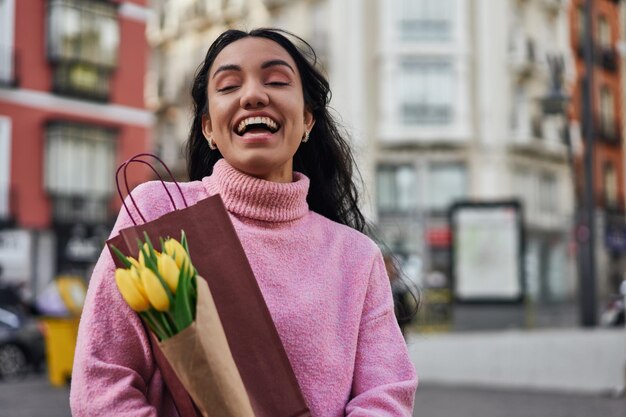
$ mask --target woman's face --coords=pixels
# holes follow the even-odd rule
[[[310,131],[314,122],[312,114],[305,109],[302,84],[297,67],[290,55],[279,44],[267,39],[255,37],[247,37],[234,42],[227,46],[219,53],[209,71],[208,94],[209,115],[203,118],[203,132],[206,138],[212,137],[223,157],[235,168],[250,175],[275,182],[292,182],[293,157],[300,144],[306,130]]]

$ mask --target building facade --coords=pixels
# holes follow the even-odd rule
[[[563,134],[566,124],[563,116],[545,114],[540,103],[549,93],[552,61],[561,61],[566,85],[575,78],[569,44],[567,2],[536,0],[521,1],[455,0],[396,0],[380,4],[379,95],[374,101],[380,105],[376,137],[378,144],[376,176],[377,218],[382,234],[393,250],[408,262],[408,271],[422,271],[422,275],[413,278],[424,287],[451,287],[449,208],[456,201],[490,202],[504,200],[518,200],[523,207],[525,238],[525,286],[527,298],[536,310],[552,310],[554,306],[574,302],[576,291],[575,261],[571,248],[573,217],[572,173]],[[537,317],[530,325],[552,324],[554,318],[548,313]]]
[[[154,119],[144,105],[144,84],[148,55],[145,33],[148,11],[144,0],[122,1],[50,0],[0,0],[0,262],[2,283],[20,285],[25,298],[33,297],[56,276],[69,274],[89,278],[91,268],[99,255],[119,207],[114,179],[115,167],[132,155],[151,149],[150,129]],[[133,185],[149,176],[141,170],[134,170],[129,176]]]
[[[525,325],[575,325],[578,288],[576,207],[579,203],[583,148],[580,87],[581,77],[578,24],[580,0],[361,0],[287,0],[281,1],[159,0],[154,2],[155,13],[148,27],[148,38],[154,52],[149,77],[148,103],[157,115],[156,141],[159,152],[185,178],[182,149],[188,133],[190,82],[211,41],[226,28],[281,27],[295,32],[315,46],[334,92],[331,104],[352,137],[364,185],[364,209],[386,249],[399,256],[406,276],[422,287],[451,288],[451,231],[448,212],[455,201],[483,202],[518,201],[523,209],[524,253]],[[614,226],[624,219],[624,163],[621,136],[623,111],[619,68],[610,54],[619,38],[616,1],[597,0],[597,31],[602,46],[597,61],[597,116],[596,187],[599,211],[598,244],[598,283],[601,297],[610,292],[621,262],[609,245],[619,245],[621,226]],[[550,107],[554,97],[562,99],[558,110]]]
[[[625,208],[624,202],[625,192],[623,133],[624,126],[623,87],[622,73],[623,66],[618,47],[622,38],[622,26],[620,20],[620,8],[624,7],[623,2],[610,0],[597,0],[592,3],[591,28],[588,34],[585,24],[586,2],[581,0],[574,0],[571,5],[570,14],[571,41],[576,63],[576,80],[573,86],[570,118],[583,128],[585,118],[583,102],[585,93],[584,88],[587,78],[587,68],[585,64],[584,39],[590,35],[593,43],[592,88],[592,98],[586,101],[592,104],[591,112],[593,120],[593,182],[596,229],[595,243],[596,263],[596,286],[600,302],[604,303],[609,295],[617,293],[623,274],[626,269],[626,243]],[[578,203],[583,196],[584,176],[583,160],[586,148],[582,146],[576,160],[576,192]]]

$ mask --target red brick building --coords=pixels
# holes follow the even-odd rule
[[[596,245],[598,254],[597,261],[598,283],[601,296],[616,291],[626,264],[626,229],[624,221],[625,184],[623,138],[622,85],[619,54],[617,48],[621,32],[619,7],[624,7],[619,0],[595,0],[593,3],[591,36],[594,44],[594,59],[592,97],[593,109],[593,152],[594,198],[596,206],[598,237]],[[584,40],[587,36],[585,29],[585,0],[573,0],[571,5],[570,20],[571,39],[575,57],[577,79],[574,87],[571,111],[571,117],[579,121],[582,129],[584,123],[583,108],[583,88],[586,78],[584,50]],[[584,177],[582,155],[575,161],[576,171],[576,190],[579,204],[583,191]]]
[[[23,285],[25,297],[34,294],[58,274],[75,274],[87,278],[107,236],[119,206],[113,178],[116,166],[133,154],[151,149],[150,131],[154,117],[144,106],[144,83],[149,51],[145,37],[145,29],[148,12],[146,0],[0,0],[0,269],[0,283],[14,282]],[[146,170],[134,170],[133,183],[145,179]]]

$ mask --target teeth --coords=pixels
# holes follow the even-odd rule
[[[240,135],[245,129],[247,125],[254,124],[264,124],[273,130],[276,130],[278,127],[277,123],[269,117],[250,117],[245,119],[240,122],[237,128],[237,131]]]

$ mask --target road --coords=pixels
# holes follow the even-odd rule
[[[428,385],[423,385],[418,389],[414,417],[626,417],[626,397],[617,398],[579,395],[513,391],[459,387],[448,387]],[[53,388],[43,376],[30,376],[22,380],[11,382],[0,382],[0,417],[70,417],[68,401],[69,387]]]

